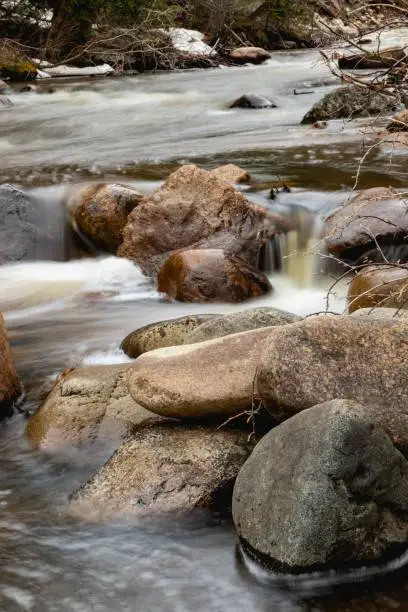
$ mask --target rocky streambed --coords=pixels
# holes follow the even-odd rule
[[[67,81],[55,94],[15,94],[12,123],[0,116],[0,148],[5,152],[0,181],[17,183],[16,188],[0,187],[6,212],[2,245],[0,310],[4,313],[14,357],[1,337],[3,411],[18,397],[14,416],[1,424],[2,528],[0,596],[4,610],[214,610],[365,611],[407,606],[405,561],[408,535],[407,456],[405,269],[372,256],[405,252],[404,151],[399,149],[387,165],[387,146],[377,147],[360,174],[360,195],[351,194],[361,150],[361,134],[371,119],[333,120],[323,130],[300,124],[302,116],[335,85],[314,52],[276,54],[262,66],[159,75],[79,85]],[[278,108],[227,110],[228,102],[247,92],[267,96]],[[357,268],[352,283],[334,281],[326,254]],[[23,404],[13,358],[27,394]],[[310,88],[314,92],[300,97],[292,92]],[[384,127],[392,110],[385,108]]]

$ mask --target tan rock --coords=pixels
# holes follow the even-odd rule
[[[13,404],[18,398],[22,392],[22,387],[17,374],[11,350],[3,317],[0,312],[0,420],[11,415],[13,411]]]
[[[96,475],[72,497],[69,508],[70,514],[92,522],[114,519],[177,512],[186,512],[198,508],[209,508],[225,513],[229,511],[232,495],[232,489],[236,476],[248,456],[252,446],[248,441],[248,433],[235,430],[219,430],[163,424],[143,428],[121,446]]]
[[[132,332],[122,341],[121,346],[122,350],[131,358],[136,358],[146,352],[160,348],[184,344],[185,339],[194,329],[211,320],[219,318],[219,315],[192,315],[155,323],[143,327]]]
[[[126,257],[137,262],[145,274],[154,275],[173,252],[184,249],[201,249],[216,248],[241,257],[256,267],[261,247],[277,233],[287,231],[291,226],[290,222],[279,215],[269,213],[257,206],[250,204],[244,195],[209,172],[192,165],[187,165],[172,173],[161,187],[139,204],[130,215],[124,233],[124,241],[118,252],[119,256]]]
[[[31,444],[44,450],[56,449],[66,445],[77,446],[103,439],[120,439],[142,423],[157,420],[157,416],[150,413],[134,402],[127,389],[128,364],[109,366],[95,366],[73,369],[62,375],[40,409],[32,416],[27,425],[26,433]]]
[[[143,196],[135,190],[126,186],[118,184],[94,184],[77,187],[70,195],[67,202],[67,206],[73,217],[76,230],[96,247],[115,255],[123,239],[123,231],[126,225],[129,214],[142,200]]]
[[[258,64],[262,63],[271,57],[270,53],[264,49],[259,47],[253,47],[250,46],[246,47],[240,47],[235,49],[230,53],[230,57],[233,62],[238,64],[242,64],[249,63]]]
[[[137,359],[130,367],[129,388],[135,401],[150,411],[163,416],[178,418],[197,418],[215,417],[222,420],[251,408],[253,400],[253,384],[259,358],[263,345],[275,328],[264,328],[194,344],[160,349],[146,353]]]
[[[169,257],[159,270],[157,287],[159,292],[165,293],[171,298],[179,301],[204,303],[217,302],[240,302],[269,293],[272,289],[267,277],[240,258],[226,254],[220,249],[197,249],[193,250],[176,252]]]
[[[379,307],[374,307],[363,308],[359,309],[350,314],[350,316],[357,317],[368,317],[371,319],[389,319],[394,320],[399,319],[408,320],[408,311],[395,308],[385,307]]]
[[[249,173],[244,170],[238,166],[234,164],[226,164],[215,169],[211,170],[211,174],[221,180],[228,183],[235,184],[245,183],[249,181],[250,177]]]
[[[408,327],[404,320],[370,320],[365,317],[336,316],[322,315],[312,317],[290,325],[276,327],[265,343],[265,349],[259,361],[256,388],[257,395],[275,418],[283,419],[320,403],[334,399],[347,399],[359,402],[366,406],[374,420],[382,426],[396,445],[408,452],[408,378],[406,374],[406,357],[408,349]]]
[[[379,266],[370,266],[362,268],[354,278],[349,286],[347,298],[348,309],[350,313],[358,310],[362,308],[372,308],[378,306],[392,308],[408,308],[408,268],[388,265],[383,265]]]

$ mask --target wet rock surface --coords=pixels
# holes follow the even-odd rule
[[[234,334],[261,328],[288,324],[300,320],[301,317],[278,309],[267,307],[258,307],[244,310],[236,313],[225,315],[216,319],[205,322],[189,333],[184,340],[184,344],[188,344],[197,342],[201,342]]]
[[[355,86],[350,86],[337,89],[325,95],[323,99],[316,103],[308,113],[303,118],[301,124],[312,124],[318,121],[337,119],[352,119],[360,117],[379,116],[389,115],[398,108],[400,102],[395,101],[384,95],[373,91]]]
[[[169,297],[178,301],[187,302],[209,303],[214,302],[242,302],[251,298],[259,297],[270,292],[272,287],[266,275],[256,269],[239,257],[227,255],[220,249],[196,249],[174,253],[165,262],[159,270],[157,286],[159,292],[165,293]]]
[[[129,388],[134,400],[150,411],[160,415],[176,418],[203,419],[211,417],[221,422],[250,408],[254,400],[254,379],[260,354],[266,340],[275,328],[263,328],[195,344],[160,349],[143,355],[130,367]]]
[[[233,519],[239,537],[249,553],[278,571],[299,573],[325,569],[342,568],[378,562],[402,552],[408,540],[408,463],[396,449],[383,429],[373,422],[363,406],[346,400],[337,400],[307,409],[271,431],[260,441],[238,475],[233,494]]]
[[[257,372],[256,394],[275,418],[284,419],[322,402],[340,398],[356,401],[366,405],[372,418],[382,426],[397,446],[406,452],[408,448],[408,406],[406,400],[408,392],[405,363],[408,346],[408,327],[403,320],[372,320],[361,317],[319,315],[289,325],[276,327],[265,343],[265,349],[259,361]]]
[[[376,187],[362,191],[328,216],[323,229],[323,233],[329,253],[348,261],[358,261],[362,258],[368,261],[384,261],[384,255],[390,261],[403,260],[406,249],[404,242],[408,227],[407,202],[394,188]],[[379,243],[381,250],[377,247]]]
[[[222,249],[229,255],[237,255],[256,267],[261,247],[277,233],[286,231],[291,224],[279,215],[270,213],[252,204],[240,193],[231,186],[220,180],[209,172],[192,165],[186,165],[170,175],[163,185],[150,196],[145,198],[129,216],[127,225],[124,231],[124,241],[118,252],[119,256],[126,257],[138,263],[145,274],[154,275],[173,252],[182,249]]]
[[[229,108],[257,109],[272,108],[277,108],[276,104],[267,98],[262,96],[251,94],[245,94],[238,98],[233,102],[229,106]]]
[[[67,206],[74,220],[75,229],[88,241],[95,247],[115,255],[123,240],[123,231],[126,225],[129,214],[139,204],[143,197],[140,193],[133,189],[120,184],[92,184],[77,188],[70,195],[67,202]]]
[[[5,323],[2,315],[0,312],[0,420],[12,415],[14,402],[18,399],[22,392],[22,387],[19,380],[10,346]]]
[[[350,313],[357,311],[362,308],[384,307],[392,309],[404,309],[408,308],[408,269],[405,265],[404,267],[386,265],[368,266],[361,269],[351,282],[349,286],[347,298],[348,309]]]
[[[174,319],[159,322],[148,325],[131,332],[121,343],[122,350],[131,358],[137,358],[142,354],[155,349],[184,344],[186,339],[196,328],[218,317],[218,315],[212,315],[190,315]]]
[[[89,521],[96,521],[171,513],[185,513],[197,508],[208,508],[227,515],[230,509],[233,484],[240,468],[248,456],[252,446],[248,441],[248,432],[163,424],[143,428],[123,444],[95,476],[71,498],[69,510],[71,514]]]
[[[264,62],[271,57],[270,53],[264,49],[259,47],[240,47],[233,50],[230,54],[230,58],[234,63],[239,64],[251,63],[254,64],[260,64]]]
[[[129,363],[120,365],[92,366],[75,369],[62,374],[45,402],[27,423],[26,434],[32,446],[44,450],[56,450],[65,446],[79,446],[92,443],[97,440],[120,439],[143,423],[156,421],[160,419],[135,403],[129,393],[127,385]]]

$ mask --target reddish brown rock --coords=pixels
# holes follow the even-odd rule
[[[290,229],[290,222],[277,214],[272,214],[252,204],[238,191],[209,172],[192,165],[187,165],[172,173],[162,186],[149,197],[145,197],[129,216],[128,222],[124,231],[124,241],[118,252],[119,256],[134,260],[146,275],[154,275],[173,252],[183,249],[222,249],[228,254],[238,255],[256,268],[261,247],[276,234]]]
[[[395,258],[391,252],[392,260],[399,259],[397,246],[404,241],[408,230],[408,202],[392,188],[381,187],[364,190],[347,202],[341,208],[337,209],[327,217],[323,231],[329,253],[347,260],[354,261],[362,256],[367,257],[369,261],[383,261],[383,256],[375,243],[375,239],[381,245],[394,247],[395,253]]]
[[[237,64],[246,64],[244,63],[260,64],[264,62],[271,57],[270,53],[264,49],[259,47],[240,47],[235,49],[230,53],[230,57],[233,62]]]
[[[348,307],[350,313],[363,308],[372,308],[378,306],[390,308],[408,308],[408,268],[385,265],[379,266],[369,266],[362,269],[353,279],[349,287],[347,299]]]
[[[4,322],[3,316],[0,313],[0,420],[12,414],[12,407],[15,400],[20,396],[22,389],[16,370]]]
[[[158,291],[165,293],[172,299],[185,302],[197,302],[201,303],[220,302],[240,302],[269,293],[272,288],[266,276],[238,257],[227,255],[219,249],[181,251],[171,255],[161,268],[158,275]]]
[[[88,240],[97,248],[115,254],[123,240],[123,231],[126,225],[129,214],[140,202],[143,196],[134,189],[118,184],[96,184],[83,186],[73,191],[68,200],[67,205],[73,217],[78,232]]]

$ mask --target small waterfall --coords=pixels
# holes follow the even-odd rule
[[[280,236],[275,236],[264,245],[261,249],[258,264],[258,268],[262,271],[266,273],[271,273],[281,271],[282,267],[282,260],[281,251]]]

